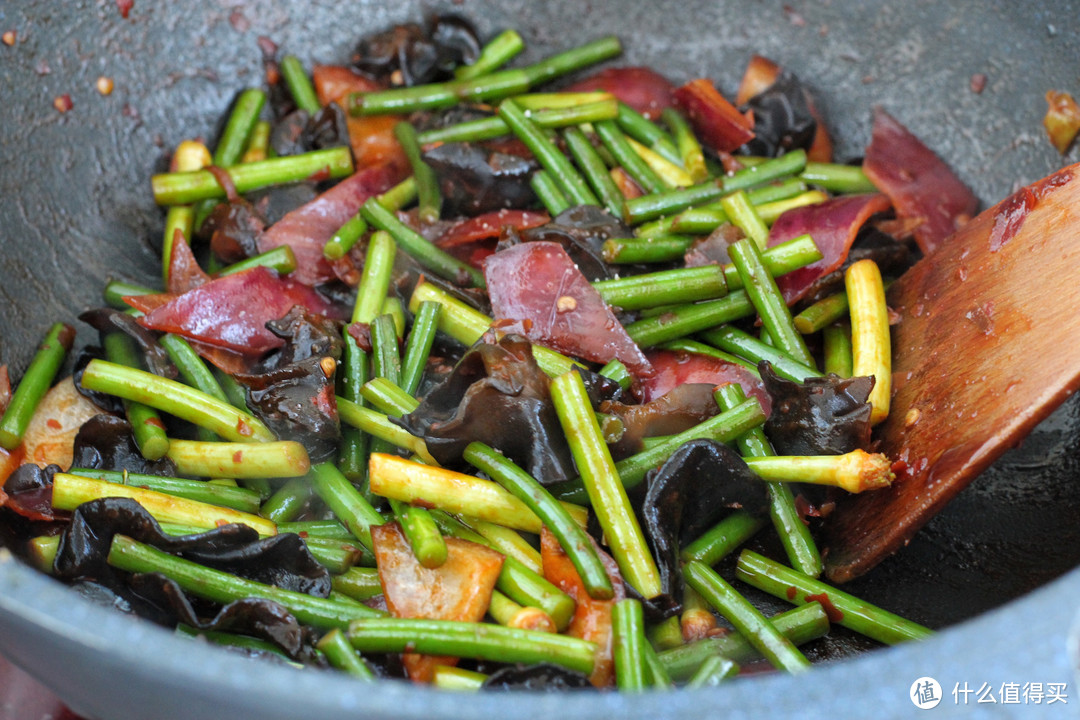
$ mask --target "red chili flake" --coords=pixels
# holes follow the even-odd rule
[[[146,420],[143,424],[154,426],[165,430],[165,425],[161,419],[157,417],[152,417]]]
[[[797,511],[804,524],[807,523],[806,517],[821,517],[821,514],[818,509],[806,499],[804,495],[800,494],[795,497],[795,505]]]
[[[116,0],[116,5],[123,19],[128,19],[131,11],[134,5],[134,0]]]
[[[413,506],[428,509],[434,509],[438,506],[431,502],[421,498],[417,498],[413,500],[408,503]]]
[[[312,401],[312,405],[317,408],[322,412],[327,415],[333,416],[336,412],[336,399],[334,391],[332,387],[328,386],[318,392]]]
[[[805,18],[793,7],[789,5],[783,5],[783,11],[791,24],[797,27],[803,27],[807,24]]]
[[[218,527],[222,527],[231,523],[227,520],[222,518],[220,518],[215,521],[215,526]]]
[[[10,46],[14,46],[17,38],[16,30],[9,30],[4,32],[0,38],[5,45]]]
[[[232,459],[234,463],[239,464],[242,460],[243,451],[238,450],[233,453]]]
[[[314,172],[305,179],[310,182],[322,182],[331,178],[330,167],[326,166]]]
[[[372,351],[370,328],[369,324],[356,322],[358,323],[350,323],[347,329],[349,334],[353,339],[361,350],[368,352]]]
[[[233,29],[239,32],[246,32],[250,27],[250,22],[240,9],[234,9],[229,16],[229,22]]]
[[[276,55],[278,48],[277,44],[272,40],[265,36],[259,36],[256,41],[259,48],[263,56],[264,61],[272,61]]]
[[[1029,213],[1034,207],[1036,203],[1036,197],[1029,187],[1022,190],[1012,195],[1000,204],[995,216],[988,243],[992,253],[996,253],[1010,241],[1020,229]]]
[[[64,94],[56,97],[53,101],[54,108],[61,113],[65,113],[73,108],[73,102],[69,94]]]
[[[299,537],[304,538],[306,538],[305,539],[309,537],[309,535],[308,531],[303,531],[303,530],[298,533]]]
[[[728,175],[733,174],[744,168],[744,166],[740,160],[735,156],[728,152],[720,152],[718,156],[724,171]]]
[[[52,429],[57,429],[57,430],[62,428],[62,424],[57,420],[53,418],[51,418],[46,421],[47,426]]]
[[[820,603],[826,613],[828,618],[831,623],[838,623],[842,621],[844,616],[843,612],[838,609],[832,602],[827,593],[819,593],[821,594],[806,595],[803,599],[807,602],[811,602],[816,601]]]
[[[497,329],[518,325],[526,332],[530,331],[533,325],[533,320],[530,318],[526,318],[519,321],[504,319],[497,319],[492,323],[491,327]]]
[[[797,588],[793,586],[789,586],[786,591],[787,598],[789,601],[794,600],[797,594]]]
[[[0,413],[5,412],[9,404],[12,393],[9,373],[7,365],[0,365]]]
[[[976,73],[971,76],[969,86],[972,93],[981,94],[985,87],[987,82],[987,76],[983,73]]]
[[[247,437],[253,435],[253,430],[243,417],[238,417],[236,428],[237,432],[241,435]]]
[[[265,62],[264,73],[266,84],[270,86],[277,85],[281,80],[280,70],[276,62],[271,60]]]

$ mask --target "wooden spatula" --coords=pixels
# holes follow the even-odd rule
[[[1078,163],[1023,189],[967,223],[939,249],[913,267],[890,288],[889,303],[903,318],[893,329],[893,398],[889,417],[876,432],[887,455],[894,460],[897,480],[891,488],[845,498],[830,517],[825,528],[826,574],[833,582],[843,582],[862,574],[902,546],[959,491],[1021,439],[1080,386],[1080,167]]]

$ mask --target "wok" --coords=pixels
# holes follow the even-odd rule
[[[1080,477],[1080,404],[1072,400],[966,490],[901,552],[848,590],[944,632],[927,642],[842,660],[801,676],[761,675],[705,691],[625,697],[612,693],[541,696],[489,694],[465,697],[391,682],[368,687],[330,673],[303,672],[252,661],[175,637],[159,628],[91,605],[0,550],[0,650],[52,688],[78,711],[102,718],[283,718],[303,716],[392,718],[519,717],[696,717],[715,712],[730,716],[908,715],[911,683],[923,675],[937,678],[945,692],[942,708],[956,709],[951,692],[955,684],[1069,683],[1074,707],[1077,638],[1071,633],[1080,586]],[[150,197],[148,179],[170,147],[191,136],[214,137],[216,121],[237,90],[261,82],[257,35],[268,35],[307,62],[344,60],[358,35],[421,16],[431,3],[137,2],[126,21],[112,2],[7,0],[0,8],[0,29],[18,31],[16,46],[0,48],[0,123],[0,292],[7,310],[0,315],[0,359],[20,374],[45,326],[99,303],[100,290],[109,276],[149,282],[157,275],[162,216]],[[812,87],[838,143],[837,158],[857,157],[868,140],[870,107],[880,103],[949,162],[987,205],[1068,162],[1054,151],[1040,127],[1046,89],[1079,90],[1080,7],[1077,3],[791,2],[547,2],[467,0],[452,7],[474,18],[484,34],[514,26],[525,36],[529,60],[610,32],[620,35],[627,49],[621,64],[650,64],[676,81],[708,75],[730,96],[751,53],[762,53],[793,69]],[[813,655],[840,659],[865,644],[838,631],[809,651]],[[112,77],[116,90],[106,98],[93,89],[98,75]],[[74,107],[64,115],[52,108],[53,97],[69,93]],[[969,88],[972,74],[988,76],[981,94]],[[1047,705],[996,706],[1031,714]]]

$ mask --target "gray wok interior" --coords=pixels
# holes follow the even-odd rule
[[[759,677],[713,691],[629,699],[612,694],[565,697],[457,696],[390,683],[367,689],[328,673],[302,672],[256,664],[176,638],[156,628],[91,606],[0,552],[0,650],[39,676],[79,710],[104,718],[420,717],[693,717],[722,710],[729,717],[775,715],[863,714],[906,715],[908,686],[920,675],[933,675],[949,692],[955,682],[1069,682],[1075,690],[1074,661],[1066,641],[1080,587],[1080,531],[1080,404],[1072,401],[963,494],[905,550],[851,590],[937,628],[982,615],[921,646],[882,651],[799,678]],[[20,375],[46,325],[100,303],[100,291],[107,277],[154,282],[162,214],[153,204],[147,179],[182,138],[214,136],[218,118],[237,90],[262,79],[256,36],[267,35],[308,63],[343,61],[358,36],[441,5],[426,3],[136,0],[130,19],[122,20],[112,0],[0,3],[0,29],[18,31],[16,47],[0,46],[0,220],[0,359]],[[1041,130],[1047,89],[1080,91],[1080,8],[1074,3],[814,2],[464,1],[451,7],[473,18],[484,33],[514,26],[528,42],[527,60],[612,32],[627,46],[621,64],[649,64],[678,81],[708,75],[730,96],[751,53],[764,54],[792,68],[813,88],[838,143],[838,159],[856,158],[869,138],[870,107],[880,103],[950,162],[986,204],[1080,156],[1076,147],[1062,159]],[[54,96],[69,92],[75,107],[63,116],[51,106]],[[104,98],[93,87],[99,74],[113,78],[116,90]],[[982,94],[968,87],[976,72],[988,76]],[[1013,600],[1062,575],[1048,587]]]

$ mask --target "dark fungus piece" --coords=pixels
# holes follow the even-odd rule
[[[616,416],[622,422],[624,430],[621,439],[610,448],[614,457],[620,459],[642,450],[642,439],[646,437],[669,435],[680,433],[718,413],[719,409],[713,395],[714,386],[703,383],[686,383],[645,404],[627,404],[609,401],[600,405],[600,411]]]
[[[72,467],[78,468],[126,471],[133,473],[167,476],[176,476],[176,466],[167,457],[153,462],[144,458],[138,448],[133,437],[130,423],[122,418],[99,413],[81,426],[74,439]]]
[[[882,272],[888,276],[898,277],[911,267],[916,259],[916,255],[906,243],[902,242],[892,235],[872,227],[862,229],[854,242],[843,267],[845,268],[861,259],[871,259],[878,265]]]
[[[191,601],[176,582],[159,573],[133,574],[128,581],[128,588],[146,602],[161,610],[166,617],[165,624],[172,625],[181,623],[201,631],[233,632],[269,641],[278,647],[292,659],[303,662],[312,660],[314,656],[311,639],[293,615],[283,605],[261,598],[245,598],[226,604],[213,615],[204,620]]]
[[[871,429],[870,424],[871,405],[866,401],[874,385],[874,377],[841,378],[833,374],[820,378],[807,378],[802,384],[778,377],[768,362],[758,364],[761,378],[773,401],[772,412],[765,425],[765,430],[779,455],[838,455],[869,446]]]
[[[313,180],[272,186],[245,194],[245,198],[251,202],[259,216],[265,220],[265,225],[270,226],[282,219],[288,213],[297,209],[315,199],[319,194],[319,187],[317,181]]]
[[[603,242],[610,238],[626,238],[634,236],[632,231],[619,219],[597,206],[583,205],[569,208],[544,225],[521,231],[520,238],[524,242],[545,241],[560,243],[590,281],[612,278],[614,273],[602,259]]]
[[[295,661],[308,665],[319,664],[318,657],[314,650],[313,630],[300,624],[294,615],[277,602],[261,598],[245,598],[228,603],[213,615],[203,620],[191,601],[178,584],[161,573],[154,572],[131,575],[129,586],[135,594],[172,615],[170,625],[181,623],[199,630],[238,634],[269,641]]]
[[[310,358],[259,374],[238,374],[233,377],[246,388],[248,408],[279,437],[295,440],[304,446],[313,462],[320,462],[332,456],[341,437],[334,391],[333,372],[328,375],[321,358]]]
[[[536,364],[530,343],[521,336],[507,335],[494,344],[482,339],[465,354],[448,378],[431,392],[414,412],[393,420],[414,435],[424,438],[431,453],[440,464],[456,467],[463,467],[462,453],[469,442],[480,441],[496,448],[542,483],[548,485],[575,477],[574,464],[550,396],[550,380]]]
[[[156,520],[135,500],[128,498],[105,498],[85,502],[76,509],[68,526],[62,534],[54,564],[54,570],[58,578],[69,580],[86,579],[101,581],[111,578],[113,574],[106,561],[114,535],[123,534],[135,540],[162,548],[172,543],[174,539],[162,532]],[[202,535],[203,542],[228,542],[225,538],[239,537],[240,542],[250,542],[258,537],[257,532],[245,526],[225,525]],[[105,583],[114,588],[117,583]]]
[[[807,92],[795,75],[785,70],[771,86],[748,101],[746,108],[754,113],[754,138],[743,146],[747,154],[774,157],[795,149],[809,149],[818,124],[810,109]]]
[[[82,375],[90,361],[96,359],[104,359],[104,351],[101,347],[88,345],[81,348],[77,353],[73,363],[72,376],[77,391],[84,397],[106,412],[118,415],[123,415],[124,409],[121,399],[115,396],[85,389],[81,383]]]
[[[311,115],[306,111],[298,108],[276,122],[271,130],[269,145],[278,156],[294,155],[321,149],[349,146],[349,137],[346,116],[341,107],[335,103],[330,103]]]
[[[79,315],[79,319],[99,331],[102,338],[111,333],[121,332],[134,340],[146,363],[147,370],[155,374],[171,379],[176,377],[178,372],[164,348],[158,343],[156,334],[140,325],[133,316],[113,308],[102,307],[86,311]]]
[[[445,279],[432,275],[424,275],[423,281],[433,285],[460,301],[486,315],[491,315],[492,310],[487,292],[474,288],[463,288]],[[407,303],[408,297],[403,298]]]
[[[617,382],[596,372],[577,365],[574,369],[582,379],[591,405],[598,409],[603,402],[620,402],[630,394],[625,392]]]
[[[318,597],[328,597],[331,588],[329,572],[310,553],[301,537],[294,533],[281,533],[273,536],[235,543],[201,543],[201,534],[174,540],[174,546],[180,555],[197,563],[265,584]]]
[[[160,603],[158,598],[146,599],[129,585],[129,578],[124,578],[118,573],[113,573],[99,581],[84,578],[71,582],[71,588],[86,600],[99,606],[142,618],[159,625],[171,628],[175,627],[178,621],[178,615],[169,605]],[[184,599],[190,607],[191,602]]]
[[[757,514],[766,512],[768,500],[764,484],[747,466],[737,452],[724,444],[709,440],[695,440],[682,445],[660,468],[647,475],[647,488],[641,511],[643,529],[658,565],[664,594],[677,602],[681,601],[679,575],[679,544],[691,541],[719,520],[727,510],[738,508]]]
[[[397,84],[411,85],[420,82],[426,82],[429,75],[434,76],[435,50],[420,25],[413,23],[406,23],[361,39],[352,58],[354,65],[360,70],[385,82],[390,82],[395,71],[399,72]]]
[[[266,227],[266,220],[248,200],[242,198],[217,204],[201,225],[196,234],[198,238],[209,242],[214,254],[224,262],[230,264],[258,254],[258,238]]]
[[[313,315],[301,306],[294,306],[286,315],[279,319],[267,323],[266,327],[274,334],[286,341],[285,345],[273,355],[265,367],[273,368],[315,357],[319,358],[329,356],[336,360],[340,359],[343,349],[343,343],[339,323],[320,315]]]
[[[296,109],[279,119],[273,124],[268,142],[276,155],[292,155],[300,152],[301,142],[301,137],[310,118],[309,112],[302,109]]]
[[[438,49],[439,57],[439,69],[448,75],[460,65],[474,63],[482,50],[482,46],[477,31],[471,22],[461,16],[452,14],[436,14],[430,19],[429,30],[432,40]]]
[[[489,106],[485,106],[466,103],[461,103],[450,107],[429,112],[421,112],[414,115],[412,120],[418,132],[446,128],[465,122],[491,117],[495,114]]]
[[[423,152],[423,160],[435,171],[447,214],[472,216],[508,208],[523,208],[531,206],[536,199],[530,185],[531,176],[540,166],[534,159],[498,151],[481,144],[462,142],[437,144]]]
[[[480,51],[480,41],[472,24],[459,16],[435,14],[430,20],[427,29],[415,23],[400,24],[388,30],[365,37],[359,43],[351,60],[358,69],[389,84],[409,86],[433,82],[447,78],[457,65],[474,62]]]
[[[322,316],[311,315],[302,307],[294,306],[283,318],[267,323],[265,327],[286,343],[263,363],[259,373],[235,375],[236,380],[247,388],[247,405],[277,436],[295,440],[303,444],[314,462],[319,462],[332,456],[340,439],[340,427],[334,387],[335,369],[342,352],[343,344],[337,323]]]
[[[694,241],[685,253],[684,259],[686,267],[696,267],[715,264],[727,264],[731,262],[728,248],[734,243],[745,237],[743,230],[728,222],[724,222],[706,237]]]
[[[300,537],[290,532],[260,539],[255,529],[240,525],[225,525],[203,533],[177,537],[166,535],[156,521],[139,503],[129,498],[104,498],[84,503],[77,508],[68,527],[61,536],[54,566],[57,576],[66,579],[90,578],[99,580],[114,575],[106,562],[114,535],[120,534],[198,563],[255,581],[319,597],[328,597],[330,589],[330,573],[313,558]]]
[[[522,690],[552,692],[562,692],[566,690],[592,688],[588,676],[550,663],[541,663],[534,665],[516,665],[504,667],[490,674],[480,687],[485,690]]]
[[[67,517],[68,513],[52,510],[52,480],[54,473],[63,471],[56,465],[49,465],[44,468],[32,463],[24,463],[11,473],[0,490],[0,505],[32,521],[39,522],[48,522]]]

